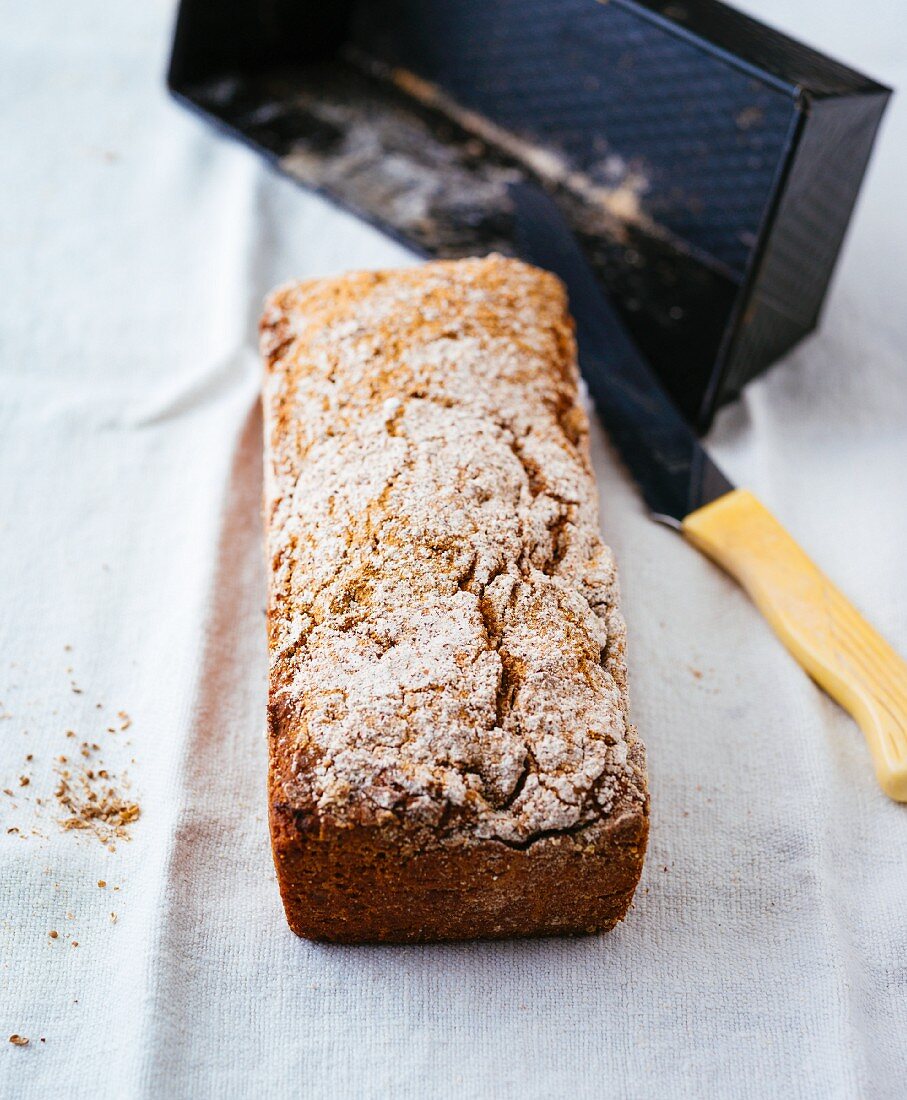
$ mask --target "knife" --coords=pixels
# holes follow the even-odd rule
[[[535,184],[522,183],[510,185],[515,239],[521,257],[558,275],[566,286],[573,314],[581,369],[606,430],[633,476],[654,518],[671,526],[738,581],[806,672],[856,719],[865,735],[881,788],[892,799],[907,803],[907,664],[864,619],[810,559],[781,524],[749,490],[735,488],[710,457],[681,414],[677,411],[606,297],[557,204]]]

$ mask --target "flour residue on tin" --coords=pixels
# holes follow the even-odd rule
[[[642,198],[649,188],[649,181],[640,170],[632,168],[620,155],[610,154],[587,173],[572,168],[565,157],[554,149],[533,143],[496,124],[484,116],[459,104],[438,86],[403,68],[388,69],[380,63],[357,56],[357,60],[377,76],[388,75],[395,85],[419,102],[440,112],[486,143],[505,152],[521,165],[525,165],[544,183],[565,188],[591,205],[606,212],[619,222],[631,224],[653,231],[654,227],[642,208]],[[599,174],[615,182],[606,184],[596,181]]]
[[[349,48],[342,59],[313,71],[290,87],[275,87],[270,105],[276,118],[263,120],[260,107],[253,122],[256,128],[285,124],[293,138],[280,146],[280,166],[297,180],[330,194],[359,213],[391,227],[431,252],[443,256],[459,256],[490,250],[513,252],[509,184],[529,177],[559,193],[578,231],[624,245],[629,227],[659,235],[642,206],[649,183],[640,169],[610,152],[581,172],[560,152],[520,137],[453,100],[447,93],[408,70],[393,68]]]

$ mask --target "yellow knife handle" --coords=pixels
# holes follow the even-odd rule
[[[877,634],[796,543],[776,518],[747,490],[735,490],[688,515],[681,526],[686,539],[721,566],[741,584],[783,642],[812,678],[854,716],[864,733],[874,760],[878,781],[887,795],[898,801],[907,802],[907,663]]]

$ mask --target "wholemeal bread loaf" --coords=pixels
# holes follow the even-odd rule
[[[301,936],[330,941],[423,941],[605,930],[625,916],[640,874],[647,836],[648,808],[643,747],[628,719],[624,628],[612,555],[599,539],[596,492],[587,447],[587,418],[579,403],[575,346],[563,288],[555,277],[518,261],[489,257],[291,284],[271,295],[263,317],[270,676],[270,821],[277,874],[289,924]]]

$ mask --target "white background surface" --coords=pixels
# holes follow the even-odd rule
[[[269,858],[265,813],[263,573],[259,540],[260,448],[254,327],[262,294],[282,279],[402,261],[402,249],[275,176],[249,151],[222,139],[167,98],[162,85],[173,12],[169,3],[19,3],[0,1],[0,587],[0,786],[16,789],[0,799],[0,1095],[7,1097],[450,1097],[900,1097],[907,1077],[907,813],[878,792],[857,727],[810,684],[734,586],[671,533],[651,523],[599,433],[595,439],[604,535],[618,553],[630,632],[633,711],[649,749],[654,828],[646,872],[630,919],[609,937],[582,940],[384,949],[311,946],[286,930]],[[902,652],[907,652],[907,213],[907,97],[890,111],[820,332],[722,415],[710,443],[730,473],[762,497]],[[747,8],[907,90],[907,20],[900,0],[751,0]],[[58,831],[52,804],[53,764],[69,729],[103,744],[111,767],[129,772],[143,811],[130,842],[111,853],[89,837]],[[134,719],[127,734],[105,734],[110,715],[123,707]],[[24,1049],[4,1041],[14,1031],[31,1037]]]

